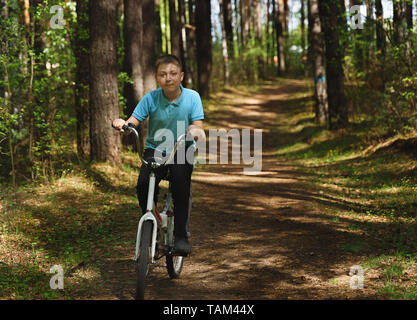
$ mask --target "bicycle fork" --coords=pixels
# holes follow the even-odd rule
[[[151,255],[151,262],[155,264],[155,259],[156,241],[158,229],[157,221],[153,212],[154,208],[155,210],[154,203],[154,195],[155,189],[156,177],[155,173],[151,170],[149,181],[148,195],[147,202],[146,212],[139,221],[138,228],[136,244],[135,261],[138,259],[138,255],[140,251],[140,241],[142,233],[142,227],[144,222],[149,220],[152,221],[153,225],[152,239],[150,257]]]

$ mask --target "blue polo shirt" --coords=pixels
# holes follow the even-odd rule
[[[193,90],[183,87],[180,83],[181,95],[175,102],[171,102],[165,98],[162,88],[159,88],[150,92],[143,97],[136,107],[132,115],[133,117],[142,122],[149,116],[148,127],[148,134],[146,141],[145,148],[159,149],[161,151],[165,151],[169,153],[172,150],[157,147],[166,140],[166,131],[158,129],[166,129],[170,131],[175,142],[180,135],[185,134],[189,125],[194,121],[204,119],[203,107],[199,93]]]

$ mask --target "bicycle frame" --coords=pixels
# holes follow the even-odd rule
[[[152,169],[150,173],[149,180],[148,194],[147,201],[146,212],[140,219],[138,225],[137,240],[136,238],[135,262],[138,258],[138,255],[140,251],[140,241],[142,233],[142,226],[145,221],[152,221],[153,225],[152,242],[150,255],[152,263],[155,263],[155,258],[157,238],[158,231],[164,227],[172,228],[172,224],[169,226],[164,226],[161,216],[166,214],[168,217],[168,213],[172,204],[172,198],[170,190],[168,192],[166,202],[163,210],[160,215],[154,203],[154,196],[156,181],[156,176],[154,169],[167,164],[171,163],[181,141],[185,140],[186,134],[181,135],[178,139],[168,159],[163,165],[155,162],[149,163],[142,158],[141,152],[143,149],[142,140],[133,124],[128,125],[123,127],[124,130],[129,130],[135,134],[139,157],[144,165],[149,165]],[[164,245],[169,246],[173,244],[173,238],[172,236],[173,230],[166,230],[167,238],[164,237],[164,232],[161,232],[161,240],[164,240]],[[171,215],[168,218],[173,219]]]
[[[138,228],[136,244],[135,260],[137,260],[140,247],[140,243],[142,227],[143,223],[148,220],[152,220],[153,226],[152,238],[151,255],[152,263],[155,263],[155,258],[156,240],[158,229],[162,221],[158,221],[156,218],[154,201],[153,200],[155,187],[156,177],[155,173],[151,170],[149,181],[148,195],[146,212],[139,221]]]

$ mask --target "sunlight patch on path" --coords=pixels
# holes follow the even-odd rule
[[[209,182],[217,184],[241,183],[241,182],[261,184],[263,183],[267,184],[274,183],[286,184],[284,183],[293,183],[297,182],[297,180],[289,178],[260,177],[261,172],[253,177],[249,175],[243,175],[243,171],[241,175],[231,174],[225,174],[210,172],[197,172],[193,177],[193,181],[205,182]]]

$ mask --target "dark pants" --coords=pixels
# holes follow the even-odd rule
[[[156,182],[154,198],[155,203],[157,203],[159,191],[159,184],[161,180],[165,175],[164,170],[169,170],[171,178],[171,189],[174,207],[174,235],[178,237],[187,237],[189,215],[191,210],[191,176],[193,169],[193,164],[186,163],[184,164],[177,164],[175,160],[173,164],[170,164],[165,167],[159,168],[156,171]],[[148,192],[150,169],[144,163],[141,167],[137,185],[137,194],[142,213],[146,213],[147,196]],[[144,160],[152,159],[154,155],[154,149],[145,149],[144,156]]]

